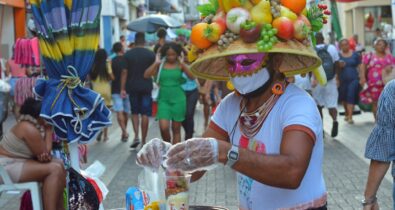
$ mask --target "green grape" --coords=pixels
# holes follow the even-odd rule
[[[268,30],[272,29],[272,25],[270,24],[265,24],[264,28]]]
[[[265,43],[265,41],[261,40],[257,43],[257,44],[261,46],[263,46]]]
[[[274,28],[270,30],[274,33],[272,34],[277,34],[278,32],[279,31],[275,28]]]
[[[263,45],[261,45],[257,44],[257,48],[259,52],[261,52],[265,51],[265,49]]]
[[[263,40],[266,42],[270,41],[270,36],[266,35],[264,37],[263,35]]]
[[[261,37],[262,37],[268,34],[268,31],[264,30],[262,30],[261,33]]]
[[[274,34],[272,30],[269,30],[267,33],[267,35],[271,37],[275,35]]]
[[[263,47],[264,51],[266,51],[270,50],[268,43],[267,45],[266,43]]]
[[[276,36],[274,36],[270,38],[270,42],[275,43],[273,44],[277,43],[278,40]]]
[[[268,42],[267,45],[269,49],[272,49],[273,47],[273,43],[272,42]]]

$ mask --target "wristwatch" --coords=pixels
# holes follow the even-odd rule
[[[226,163],[227,166],[229,167],[233,167],[233,166],[239,159],[239,147],[238,147],[234,145],[232,145],[231,149],[228,151],[227,158],[228,159]]]
[[[377,197],[375,196],[373,196],[367,199],[363,199],[361,202],[362,206],[370,205],[375,203],[376,201],[377,203]]]

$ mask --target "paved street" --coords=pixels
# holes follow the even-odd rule
[[[361,209],[360,201],[362,198],[368,171],[368,161],[363,158],[363,154],[366,140],[373,126],[373,117],[369,113],[356,116],[354,125],[349,125],[344,122],[342,117],[339,118],[340,127],[339,132],[339,136],[335,139],[325,138],[325,147],[324,173],[328,191],[328,205],[329,209]],[[100,160],[107,168],[102,180],[106,183],[110,191],[104,204],[105,209],[125,208],[125,193],[128,187],[137,185],[137,179],[141,169],[135,163],[135,159],[136,151],[129,150],[130,141],[127,143],[121,143],[120,138],[120,131],[115,120],[113,120],[114,124],[110,130],[110,141],[106,142],[96,142],[89,146],[89,162],[91,163],[95,160]],[[210,205],[223,206],[233,210],[237,209],[237,198],[235,180],[235,175],[233,171],[223,167],[220,167],[208,173],[204,178],[197,182],[192,184],[191,191],[191,203],[198,205]],[[381,186],[378,196],[381,209],[392,209],[392,204],[391,194],[392,184],[391,177],[387,176]],[[7,195],[0,198],[0,209],[11,210],[18,209],[18,197]],[[157,122],[152,120],[149,134],[149,138],[159,137],[159,130]],[[197,125],[196,134],[200,135],[203,130],[202,126],[203,122],[201,115],[201,110],[197,112],[195,121]],[[326,114],[324,124],[327,138],[331,127],[331,121]],[[128,132],[132,133],[130,124]],[[8,123],[6,127],[12,124]]]

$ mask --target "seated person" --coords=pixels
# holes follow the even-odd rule
[[[0,164],[9,174],[13,182],[27,182],[36,181],[42,183],[42,189],[44,210],[60,210],[64,209],[63,204],[63,192],[66,182],[66,173],[61,160],[52,159],[51,155],[53,130],[51,125],[45,123],[43,119],[39,117],[41,106],[41,102],[29,97],[21,106],[20,113],[21,115],[16,125],[6,132],[0,144]]]

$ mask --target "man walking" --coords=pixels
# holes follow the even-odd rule
[[[121,93],[121,89],[122,85],[121,80],[122,75],[127,75],[127,63],[124,57],[123,58],[124,52],[124,48],[122,42],[118,42],[113,45],[112,51],[117,55],[112,59],[112,64],[111,64],[114,76],[114,80],[112,83],[112,90],[113,110],[117,113],[117,117],[118,123],[122,131],[121,141],[125,143],[128,139],[129,135],[127,132],[127,127],[128,117],[131,112],[130,104],[129,99],[129,95],[124,93],[124,94]]]
[[[145,34],[138,32],[135,37],[135,47],[127,52],[124,56],[127,62],[128,69],[127,74],[122,74],[122,93],[124,96],[127,92],[130,97],[130,102],[132,110],[132,121],[135,137],[131,148],[136,148],[140,143],[139,130],[141,124],[141,138],[143,145],[145,144],[148,130],[149,121],[149,117],[152,113],[152,100],[151,96],[152,86],[152,79],[144,79],[144,71],[155,61],[155,54],[150,50],[145,48]]]
[[[331,137],[336,137],[338,133],[337,109],[338,101],[337,76],[339,64],[339,55],[337,50],[335,46],[331,45],[326,45],[324,42],[324,38],[322,33],[316,33],[316,50],[318,55],[322,61],[322,67],[324,68],[326,75],[328,81],[326,85],[322,86],[321,85],[317,85],[315,80],[313,86],[315,86],[312,92],[313,97],[317,104],[322,118],[323,116],[322,111],[324,107],[328,108],[329,113],[333,120],[333,123],[331,133]]]

